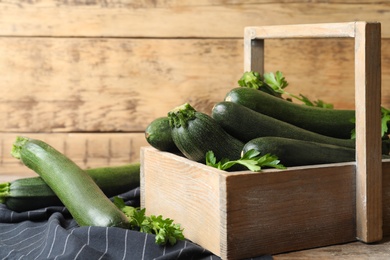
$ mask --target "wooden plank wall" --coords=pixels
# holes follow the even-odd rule
[[[14,137],[20,134],[44,139],[85,168],[139,161],[139,147],[147,144],[144,137],[144,129],[153,119],[165,115],[172,108],[185,102],[189,102],[200,111],[209,113],[214,103],[223,99],[226,92],[237,85],[237,81],[243,73],[243,31],[245,26],[255,26],[281,24],[343,22],[359,20],[382,22],[382,105],[390,107],[390,5],[383,1],[321,0],[243,0],[119,0],[115,1],[81,0],[38,0],[26,1],[16,0],[0,1],[0,180],[13,179],[22,176],[34,175],[9,154]],[[290,84],[290,92],[304,94],[314,99],[319,98],[334,104],[336,108],[354,108],[353,41],[348,39],[294,40],[270,40],[266,42],[265,68],[267,72],[281,70]]]

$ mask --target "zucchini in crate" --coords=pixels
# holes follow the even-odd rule
[[[145,132],[145,137],[148,143],[153,147],[161,151],[165,151],[175,153],[179,151],[172,139],[171,132],[172,131],[170,126],[168,117],[161,117],[155,119],[146,127]]]
[[[301,140],[270,136],[272,137],[264,137],[256,138],[246,143],[243,149],[243,153],[253,149],[263,154],[271,153],[278,157],[281,163],[285,166],[301,166],[308,165],[323,164],[355,161],[356,156],[355,149],[343,147],[335,145],[313,142]],[[382,159],[389,159],[390,155],[382,155]]]
[[[63,205],[57,196],[41,177],[31,177],[18,179],[11,182],[0,183],[0,202],[5,204],[10,209],[18,212],[37,209],[52,206],[59,206]],[[116,166],[100,167],[87,169],[85,170],[102,190],[106,196],[111,197],[130,190],[140,186],[140,162],[136,163],[127,164]]]
[[[232,160],[239,159],[241,156],[241,151],[245,143],[230,135],[212,118],[208,115],[204,113],[196,111],[190,104],[186,103],[175,108],[167,113],[172,130],[172,138],[174,142],[183,155],[189,159],[195,161],[205,163],[205,156],[208,151],[213,151],[215,156],[219,160],[226,158]]]
[[[224,100],[226,101],[237,103],[263,114],[291,124],[310,131],[324,135],[339,138],[351,138],[351,132],[355,127],[355,123],[352,121],[355,117],[355,111],[353,110],[330,109],[315,107],[294,103],[271,95],[259,90],[245,87],[238,87],[240,88],[235,88],[228,92]]]
[[[212,110],[212,117],[230,134],[244,142],[247,142],[255,138],[269,136],[273,136],[289,138],[317,142],[341,146],[351,148],[355,148],[355,139],[344,139],[331,137],[312,132],[307,130],[269,116],[262,114],[242,105],[231,102],[223,101],[216,104],[215,105]]]
[[[343,147],[340,146],[308,141],[287,138],[268,136],[270,137],[264,137],[256,138],[246,143],[243,149],[244,153],[249,150],[253,149],[263,154],[271,153],[278,157],[278,158],[283,165],[287,167],[321,164],[344,162],[355,161],[355,149]]]
[[[125,228],[129,227],[129,221],[125,214],[105,195],[99,187],[89,175],[75,163],[57,150],[41,140],[32,139],[18,136],[14,142],[11,154],[16,158],[21,160],[25,165],[36,172],[48,185],[59,198],[75,220],[78,225],[83,226],[101,226],[105,227],[112,226]]]

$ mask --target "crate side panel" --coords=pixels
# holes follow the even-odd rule
[[[346,242],[355,240],[356,233],[355,198],[355,167],[353,163],[347,163],[323,167],[296,167],[289,170],[276,172],[272,171],[258,174],[236,175],[227,178],[228,201],[227,224],[228,236],[226,257],[233,259],[243,257],[251,257],[263,254],[272,254]]]
[[[141,161],[142,166],[141,181],[141,199],[142,207],[146,208],[147,214],[161,215],[173,219],[183,227],[185,237],[213,252],[218,255],[220,252],[220,238],[219,233],[221,229],[225,229],[220,224],[219,185],[220,179],[219,170],[196,163],[170,153],[160,152],[153,148],[149,147],[141,147],[142,152]]]

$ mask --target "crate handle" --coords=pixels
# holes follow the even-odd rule
[[[381,24],[377,22],[372,22],[356,21],[358,22],[311,24],[285,25],[246,27],[244,35],[244,71],[256,71],[264,74],[264,39],[289,38],[354,38],[355,44],[355,104],[356,126],[356,235],[358,240],[368,243],[380,241],[382,237],[383,210],[382,205],[382,171],[381,148],[381,113],[380,109],[381,105]]]

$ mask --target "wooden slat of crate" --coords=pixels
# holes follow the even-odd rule
[[[374,242],[382,239],[382,226],[383,222],[382,203],[382,194],[381,135],[381,25],[378,23],[367,23],[357,22],[355,30],[355,76],[356,124],[356,196],[357,230],[357,238],[365,242]]]
[[[324,166],[302,167],[292,168],[286,171],[266,171],[257,175],[251,174],[226,175],[224,181],[221,185],[226,197],[228,212],[221,212],[221,219],[226,219],[226,248],[222,248],[221,252],[226,252],[226,259],[236,259],[244,257],[255,256],[254,252],[270,254],[328,245],[355,240],[356,231],[355,212],[355,194],[352,188],[355,176],[353,164],[342,164],[331,166]]]

